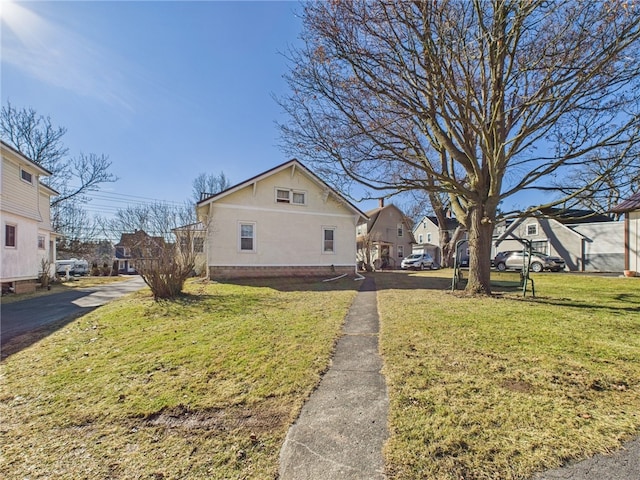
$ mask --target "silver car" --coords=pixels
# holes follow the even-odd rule
[[[401,269],[418,269],[422,270],[434,268],[434,261],[430,254],[426,253],[415,253],[404,258],[401,262]]]
[[[528,253],[520,251],[511,251],[507,252],[501,252],[497,254],[494,260],[494,264],[498,270],[503,271],[509,269],[518,270],[522,270],[524,265],[528,259]],[[548,256],[537,252],[533,252],[530,264],[530,270],[537,273],[546,270],[557,272],[565,269],[565,261],[561,258]]]

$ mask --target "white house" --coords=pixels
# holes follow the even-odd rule
[[[629,198],[618,205],[613,210],[614,212],[625,213],[624,226],[624,269],[639,275],[640,269],[640,192],[633,195]]]
[[[418,253],[426,252],[430,254],[438,264],[442,265],[442,249],[440,245],[440,227],[439,222],[436,216],[424,216],[420,221],[416,223],[413,229],[413,233],[416,243],[413,247],[413,252]],[[467,239],[468,236],[466,230],[459,223],[455,217],[446,217],[446,223],[443,227],[448,233],[449,238],[453,237],[456,230],[461,227],[462,231],[459,236],[459,240]],[[464,256],[468,257],[467,249],[465,246]]]
[[[42,274],[43,260],[51,265],[49,273],[53,275],[53,266],[56,258],[55,237],[51,223],[50,198],[59,194],[54,190],[41,183],[40,178],[52,175],[49,171],[40,166],[4,142],[0,142],[0,148],[2,160],[0,170],[1,183],[0,198],[0,212],[2,227],[2,240],[0,260],[0,279],[3,291],[14,290],[17,294],[35,290],[37,278]]]
[[[196,209],[198,219],[206,228],[205,251],[210,278],[223,278],[283,276],[335,276],[345,273],[354,273],[356,264],[356,226],[368,217],[298,161],[294,159],[198,202]]]

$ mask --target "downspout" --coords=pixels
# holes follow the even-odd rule
[[[631,270],[630,261],[630,251],[631,247],[630,236],[630,212],[626,212],[624,218],[624,270]]]

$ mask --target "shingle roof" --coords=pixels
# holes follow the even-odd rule
[[[593,210],[572,208],[568,209],[553,207],[541,208],[540,211],[543,215],[554,219],[563,224],[573,224],[599,222],[608,222],[613,220],[608,216],[603,214],[599,214]]]
[[[638,192],[632,196],[614,207],[611,211],[617,213],[622,213],[640,209],[640,192]]]

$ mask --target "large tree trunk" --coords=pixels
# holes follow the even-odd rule
[[[472,294],[491,294],[491,285],[490,281],[491,267],[491,252],[493,228],[493,223],[491,219],[484,215],[484,208],[481,206],[472,206],[469,211],[469,227],[468,231],[469,237],[469,249],[470,253],[469,264],[469,275],[465,292]]]

